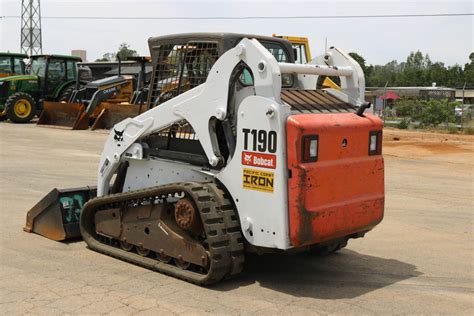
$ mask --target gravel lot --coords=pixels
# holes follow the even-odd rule
[[[242,276],[208,288],[201,288],[88,250],[83,242],[59,243],[22,231],[27,211],[53,187],[72,187],[94,184],[98,160],[107,134],[103,132],[77,131],[37,127],[33,124],[23,125],[0,123],[0,180],[0,313],[5,314],[79,314],[228,314],[402,314],[406,313],[443,314],[474,314],[474,228],[473,168],[474,137],[392,130],[385,129],[384,151],[386,162],[386,213],[384,221],[364,238],[351,241],[346,249],[337,254],[325,257],[303,255],[250,257]]]

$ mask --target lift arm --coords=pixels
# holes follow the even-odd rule
[[[334,75],[348,78],[352,78],[359,71],[350,64],[344,63],[344,67],[305,65],[296,65],[284,63],[278,63],[272,54],[256,40],[244,38],[238,45],[221,56],[213,66],[205,83],[198,86],[134,118],[129,118],[115,125],[107,140],[100,160],[98,172],[97,195],[102,196],[109,193],[109,184],[122,159],[143,159],[143,146],[136,140],[172,125],[185,119],[192,126],[201,144],[211,166],[216,166],[223,159],[219,153],[217,139],[209,123],[212,118],[222,120],[226,119],[229,90],[229,81],[236,66],[242,62],[248,66],[253,74],[255,95],[273,100],[277,104],[283,104],[280,100],[281,84],[281,73],[289,73],[313,75]]]

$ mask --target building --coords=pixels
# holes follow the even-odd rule
[[[455,94],[456,101],[464,102],[464,104],[474,104],[474,89],[463,89],[456,89]]]
[[[76,56],[81,58],[83,62],[87,62],[87,51],[85,50],[72,50],[71,53],[71,55]]]
[[[436,100],[447,99],[450,101],[454,101],[457,97],[455,95],[457,89],[442,87],[438,87],[434,84],[433,86],[429,87],[367,87],[366,91],[366,95],[368,94],[372,97],[379,97],[383,95],[388,91],[392,91],[396,94],[402,98],[407,98],[427,100],[434,99]]]

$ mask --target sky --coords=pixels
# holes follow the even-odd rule
[[[326,37],[329,46],[336,46],[347,52],[356,52],[364,57],[368,64],[385,64],[391,60],[404,61],[410,52],[418,50],[429,55],[432,61],[440,61],[448,65],[467,63],[469,54],[473,51],[473,16],[392,18],[300,19],[202,20],[97,20],[49,19],[46,17],[96,16],[163,17],[254,16],[309,16],[408,14],[473,13],[474,1],[404,1],[347,1],[334,0],[330,1],[267,1],[263,0],[245,1],[234,0],[206,1],[99,0],[41,0],[43,53],[69,54],[72,49],[86,49],[88,61],[100,58],[105,52],[115,52],[121,43],[126,42],[141,55],[149,55],[147,41],[149,37],[176,33],[197,32],[232,32],[268,35],[275,33],[281,35],[304,36],[309,38],[313,56],[323,54]],[[21,0],[0,0],[0,51],[20,52],[20,19],[21,11]]]

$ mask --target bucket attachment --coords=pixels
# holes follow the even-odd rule
[[[38,121],[36,125],[45,125],[49,126],[56,127],[70,128],[74,130],[83,130],[88,129],[89,125],[89,117],[85,110],[85,106],[80,103],[47,102],[43,102],[43,109]]]
[[[62,241],[71,238],[76,238],[81,236],[79,226],[79,222],[81,211],[85,203],[90,199],[96,197],[96,187],[87,187],[64,189],[54,189],[50,192],[28,211],[24,231],[29,232],[33,232],[56,241]]]
[[[100,110],[91,128],[92,130],[99,129],[111,129],[114,125],[123,120],[130,117],[130,118],[134,117],[139,114],[140,106],[135,104],[123,103],[114,103],[104,102],[99,105]]]

